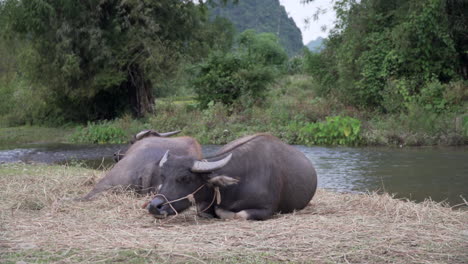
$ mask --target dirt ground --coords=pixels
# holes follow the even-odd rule
[[[162,220],[156,219],[140,208],[150,197],[138,197],[129,193],[117,194],[108,193],[91,202],[76,202],[71,200],[88,192],[103,172],[76,167],[16,164],[0,164],[0,263],[50,262],[55,263],[108,263],[112,262],[135,263],[265,263],[287,262],[300,263],[468,263],[468,210],[453,208],[430,201],[418,203],[394,199],[389,194],[344,194],[320,189],[309,205],[305,209],[292,214],[278,215],[268,221],[255,221],[204,219],[197,216],[194,209],[180,215]]]

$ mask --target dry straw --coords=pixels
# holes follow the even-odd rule
[[[468,263],[468,210],[455,210],[444,205],[429,201],[418,204],[395,199],[387,194],[344,194],[319,189],[310,206],[294,214],[278,215],[267,221],[255,221],[204,219],[196,216],[193,210],[180,214],[175,218],[161,220],[153,218],[141,206],[149,197],[137,197],[129,193],[117,194],[108,193],[90,202],[76,202],[71,200],[88,192],[101,172],[73,167],[12,164],[0,166],[0,207],[1,211],[0,258],[9,261],[36,261],[43,260],[62,263],[77,262],[132,262],[136,257],[141,262],[167,262],[218,263],[253,262],[348,263]]]

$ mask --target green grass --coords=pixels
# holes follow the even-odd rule
[[[353,145],[404,146],[453,145],[468,144],[468,120],[466,111],[435,113],[417,104],[409,105],[408,111],[386,114],[361,110],[345,105],[332,96],[326,98],[317,96],[317,85],[312,78],[302,75],[283,77],[270,87],[266,99],[251,106],[242,100],[233,105],[212,104],[206,109],[200,111],[194,97],[188,96],[156,99],[155,114],[135,121],[129,114],[111,121],[103,121],[73,128],[49,128],[24,126],[16,128],[0,128],[0,148],[35,142],[110,143],[126,143],[133,135],[145,129],[152,129],[161,132],[181,130],[183,135],[194,137],[202,144],[224,144],[242,136],[262,132],[268,132],[290,144],[311,145],[321,144],[326,145]],[[327,120],[330,116],[338,120],[332,124],[341,124],[337,121],[355,120],[356,133],[346,133],[344,126],[327,126]],[[337,141],[333,134],[345,134]],[[318,130],[312,128],[328,128]]]
[[[15,146],[30,143],[54,143],[67,142],[69,137],[73,132],[74,128],[52,128],[33,126],[22,126],[18,127],[10,127],[4,128],[0,127],[0,148],[6,148],[10,146]]]

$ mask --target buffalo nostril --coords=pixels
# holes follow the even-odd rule
[[[162,214],[161,210],[163,207],[166,201],[158,197],[154,199],[153,199],[150,204],[148,209],[150,213],[155,214]]]

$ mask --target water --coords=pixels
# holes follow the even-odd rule
[[[5,150],[0,150],[0,163],[13,163],[17,162],[30,163],[65,164],[74,165],[82,165],[86,167],[92,168],[109,167],[113,162],[113,154],[120,149],[125,149],[127,145],[81,145],[56,143],[58,144],[32,144],[20,146],[19,147]]]
[[[315,147],[295,146],[301,151],[314,163],[319,177],[319,187],[339,191],[352,192],[384,191],[396,194],[396,197],[419,201],[430,198],[436,201],[446,201],[453,205],[463,203],[462,197],[468,200],[468,147],[454,148],[364,148],[327,147]],[[125,145],[89,145],[48,144],[44,145],[29,145],[7,150],[0,150],[0,163],[22,162],[27,163],[37,163],[80,164],[91,168],[108,167],[113,163],[112,158],[113,153],[120,149],[125,148]],[[207,145],[202,148],[206,156],[215,153],[221,146]]]
[[[303,152],[314,162],[319,176],[319,186],[340,191],[385,191],[394,194],[398,197],[418,201],[430,198],[436,201],[446,201],[453,205],[463,203],[462,197],[468,200],[468,148],[411,148],[407,149],[383,148],[310,148],[299,146],[298,148]]]

